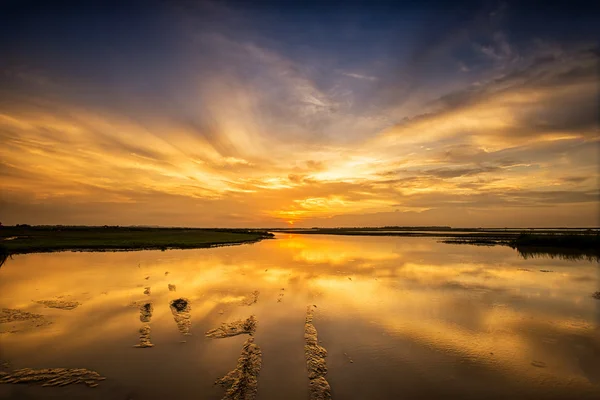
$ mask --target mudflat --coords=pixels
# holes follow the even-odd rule
[[[273,237],[273,235],[263,230],[225,229],[162,228],[132,227],[118,227],[114,226],[98,227],[76,226],[10,226],[0,228],[0,253],[5,255],[72,250],[99,251],[113,251],[153,249],[165,250],[170,249],[201,248],[254,242],[264,239]]]

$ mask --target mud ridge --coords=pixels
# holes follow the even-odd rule
[[[65,310],[72,310],[78,307],[78,306],[82,304],[76,301],[56,300],[41,300],[36,303],[41,304],[49,308],[53,308]]]
[[[139,330],[140,335],[139,340],[139,344],[135,345],[134,346],[134,347],[139,348],[146,348],[155,346],[151,343],[150,338],[150,326],[148,325],[143,325]]]
[[[40,314],[35,314],[15,309],[2,308],[0,315],[0,323],[5,323],[19,321],[23,321],[39,319],[44,319],[44,316]]]
[[[226,390],[222,400],[252,400],[256,398],[258,387],[258,377],[262,363],[262,353],[259,346],[254,343],[254,338],[250,337],[244,344],[240,357],[237,364],[236,368],[215,382],[225,388]]]
[[[189,300],[185,298],[180,298],[174,300],[170,302],[170,308],[173,315],[178,328],[181,333],[185,335],[192,335],[189,333],[191,326],[191,306]]]
[[[250,306],[256,303],[257,303],[260,292],[258,291],[253,291],[253,292],[245,297],[240,303],[242,305]]]
[[[107,379],[96,372],[85,369],[63,368],[55,368],[41,369],[37,370],[28,368],[24,368],[7,373],[0,373],[0,383],[10,383],[14,384],[21,383],[33,383],[42,384],[42,386],[65,386],[71,384],[84,384],[90,387],[94,387],[98,386],[98,382]]]
[[[310,400],[322,400],[331,399],[331,391],[330,386],[325,377],[327,373],[327,368],[325,360],[327,353],[326,349],[318,345],[318,339],[316,329],[312,323],[313,319],[314,306],[307,306],[307,312],[305,324],[305,354],[308,372]]]
[[[152,317],[153,311],[153,304],[150,302],[149,302],[142,304],[140,307],[140,321],[145,323],[149,323]]]
[[[0,324],[6,324],[14,322],[26,322],[25,326],[20,326],[24,329],[18,329],[10,330],[10,328],[0,327],[0,333],[14,333],[33,328],[40,327],[52,324],[53,323],[40,314],[35,314],[15,309],[2,308],[0,312]]]
[[[220,327],[212,329],[206,332],[206,336],[212,338],[224,338],[238,335],[242,334],[246,334],[253,335],[256,329],[257,321],[254,315],[252,315],[245,320],[238,320],[231,322],[227,323],[223,323]]]

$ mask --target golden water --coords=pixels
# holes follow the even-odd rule
[[[224,390],[213,383],[235,367],[247,335],[218,339],[207,338],[203,333],[224,323],[256,315],[255,343],[262,349],[262,367],[258,381],[258,399],[308,399],[308,381],[304,351],[304,325],[307,305],[316,305],[313,322],[322,346],[327,349],[327,376],[334,399],[508,398],[600,399],[600,301],[590,297],[598,288],[600,266],[595,262],[537,258],[525,260],[510,248],[442,244],[431,238],[279,235],[274,239],[254,244],[210,249],[105,253],[65,253],[17,255],[0,268],[0,307],[40,314],[53,323],[37,327],[27,322],[0,323],[0,360],[15,368],[88,368],[108,378],[94,389],[79,385],[56,388],[22,385],[0,385],[0,398],[161,399],[221,399]],[[131,303],[151,301],[154,307],[150,325],[152,348],[134,348],[139,343],[140,311]],[[181,297],[190,300],[191,336],[181,334],[168,303]],[[82,304],[71,310],[44,307],[43,300],[75,301]],[[144,294],[144,287],[152,287],[149,295]]]

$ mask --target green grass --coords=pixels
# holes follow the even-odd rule
[[[525,233],[520,235],[512,241],[511,245],[517,248],[529,247],[536,248],[546,247],[561,248],[572,248],[590,250],[596,250],[600,249],[600,234],[567,234],[563,233],[559,234],[548,234],[544,235],[536,234],[529,234]]]
[[[467,237],[456,237],[443,240],[444,243],[457,244],[470,244],[477,245],[481,244],[492,245],[505,245],[517,250],[524,258],[546,257],[567,259],[572,260],[587,259],[591,261],[600,259],[600,235],[596,233],[574,233],[562,232],[560,233],[550,233],[542,234],[522,233],[512,238],[502,238],[491,236],[489,238]]]
[[[14,254],[71,250],[108,251],[154,249],[171,249],[200,248],[254,242],[274,236],[268,232],[260,230],[226,229],[155,228],[121,227],[82,227],[60,226],[16,226],[14,227],[0,227],[0,255],[8,256]]]

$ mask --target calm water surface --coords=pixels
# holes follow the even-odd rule
[[[277,234],[276,239],[248,245],[212,249],[107,253],[58,253],[15,256],[0,269],[0,307],[42,314],[53,324],[38,327],[22,322],[0,324],[0,361],[11,363],[9,369],[61,367],[88,368],[108,377],[95,389],[79,385],[56,388],[22,385],[0,385],[0,399],[220,399],[224,391],[213,382],[235,367],[246,335],[222,339],[207,339],[203,333],[225,322],[254,315],[259,320],[254,342],[262,348],[263,364],[259,379],[258,399],[308,399],[308,381],[304,355],[304,322],[307,305],[316,305],[314,323],[322,346],[327,349],[328,378],[334,399],[397,399],[452,398],[479,399],[600,399],[600,301],[590,297],[598,288],[600,268],[596,262],[537,258],[525,260],[510,248],[442,244],[431,238],[298,235]],[[140,314],[132,302],[151,300],[155,309],[150,323],[153,348],[133,348],[139,342]],[[168,304],[180,296],[191,300],[191,337],[180,334]],[[73,310],[46,308],[36,301],[58,299],[80,301],[81,305]],[[260,292],[257,303],[243,306],[242,301],[255,290]],[[144,287],[151,287],[151,295],[143,295]],[[176,291],[169,291],[168,284],[176,285]]]

